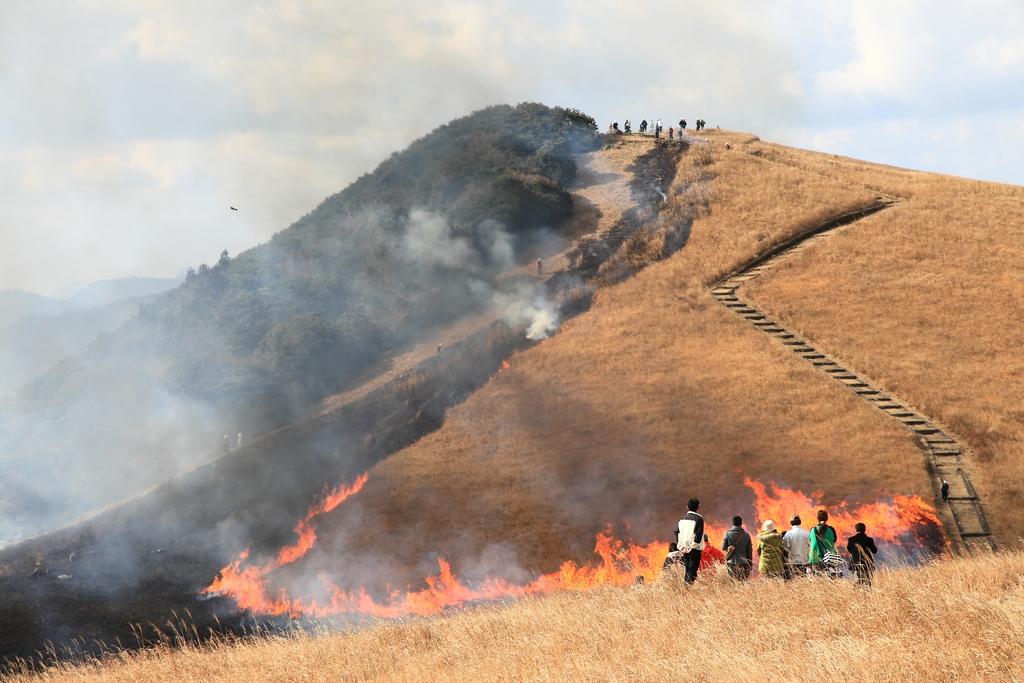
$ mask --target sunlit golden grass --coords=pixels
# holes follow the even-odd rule
[[[776,166],[826,175],[850,186],[869,185],[906,199],[897,206],[851,225],[749,284],[747,294],[787,325],[946,426],[970,447],[965,460],[999,540],[1012,543],[1024,533],[1024,412],[1024,356],[1024,329],[1020,315],[1024,302],[1024,188],[896,169],[754,142],[749,147],[763,150]]]
[[[77,666],[61,665],[13,680],[144,682],[176,680],[257,681],[335,681],[346,680],[461,681],[500,680],[660,681],[673,680],[717,681],[926,680],[1015,681],[1024,675],[1024,553],[1016,552],[936,562],[923,568],[879,573],[871,593],[849,581],[807,580],[788,583],[756,579],[741,585],[707,575],[691,590],[666,579],[654,585],[553,595],[500,606],[482,606],[440,618],[381,623],[368,629],[345,633],[293,634],[188,646],[182,649],[158,648]]]
[[[766,248],[828,216],[875,201],[876,192],[757,158],[735,148],[725,151],[723,134],[714,140],[711,165],[685,155],[669,201],[682,201],[691,182],[704,182],[711,210],[695,221],[688,243],[670,259],[653,264],[625,282],[599,290],[594,307],[566,324],[557,336],[509,359],[511,365],[447,415],[441,428],[372,468],[365,490],[337,514],[320,520],[323,547],[309,561],[330,566],[327,558],[345,556],[359,566],[367,562],[397,586],[417,585],[436,568],[437,553],[453,560],[458,573],[468,564],[493,566],[494,571],[553,572],[564,559],[589,560],[595,534],[607,523],[625,524],[642,539],[666,538],[690,496],[700,496],[709,519],[721,524],[735,514],[752,516],[752,493],[742,485],[744,475],[810,492],[822,491],[827,501],[871,502],[896,493],[932,495],[922,456],[908,432],[713,301],[706,285]]]

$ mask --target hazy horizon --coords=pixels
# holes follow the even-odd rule
[[[1010,183],[1024,183],[1014,151],[1024,148],[1024,7],[1007,1],[961,4],[850,2],[827,6],[797,0],[769,8],[749,1],[724,7],[654,3],[622,11],[621,3],[573,2],[555,9],[543,3],[379,3],[372,8],[348,3],[189,3],[82,0],[68,5],[52,1],[8,4],[0,8],[0,87],[12,95],[0,103],[0,196],[7,209],[0,224],[0,290],[20,289],[54,296],[75,284],[130,276],[171,277],[187,267],[215,261],[222,248],[234,254],[264,241],[397,150],[446,121],[490,104],[529,101],[580,108],[596,116],[603,130],[611,120],[703,118],[712,126],[749,131],[766,139],[901,166]]]

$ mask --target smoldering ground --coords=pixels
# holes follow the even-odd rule
[[[179,474],[219,454],[225,433],[233,444],[239,431],[251,438],[259,427],[239,412],[197,398],[164,373],[165,360],[129,349],[105,348],[103,338],[93,345],[86,372],[50,373],[62,381],[76,382],[79,373],[96,383],[93,399],[66,405],[25,410],[33,401],[32,386],[15,410],[7,411],[0,434],[0,451],[4,456],[5,515],[0,522],[0,539],[10,540],[47,528]],[[338,265],[347,270],[348,297],[380,325],[400,330],[391,343],[422,338],[439,325],[470,313],[488,311],[512,325],[525,327],[531,339],[543,338],[558,326],[557,305],[549,301],[544,288],[534,278],[514,278],[499,283],[497,276],[512,267],[518,254],[535,254],[534,245],[559,243],[557,233],[540,227],[521,239],[494,220],[481,221],[473,231],[457,235],[444,215],[417,207],[397,229],[385,225],[391,218],[385,210],[367,209],[342,221],[338,232],[346,246],[346,262]],[[310,410],[309,394],[285,385],[289,404],[284,421],[299,419]],[[416,310],[408,310],[409,291],[428,292]],[[350,364],[362,362],[371,355],[364,349],[350,349]],[[206,340],[214,346],[230,346],[230,339]],[[272,291],[276,283],[263,282],[255,291]],[[387,319],[399,311],[400,319]]]

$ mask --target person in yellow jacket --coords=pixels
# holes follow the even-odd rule
[[[773,520],[765,520],[762,525],[762,529],[758,536],[759,571],[762,576],[769,578],[784,578],[785,572],[785,552],[782,535],[778,532]]]

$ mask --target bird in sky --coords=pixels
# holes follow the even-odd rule
[[[229,206],[230,210],[234,211],[238,211],[239,210],[235,207],[233,206]]]

